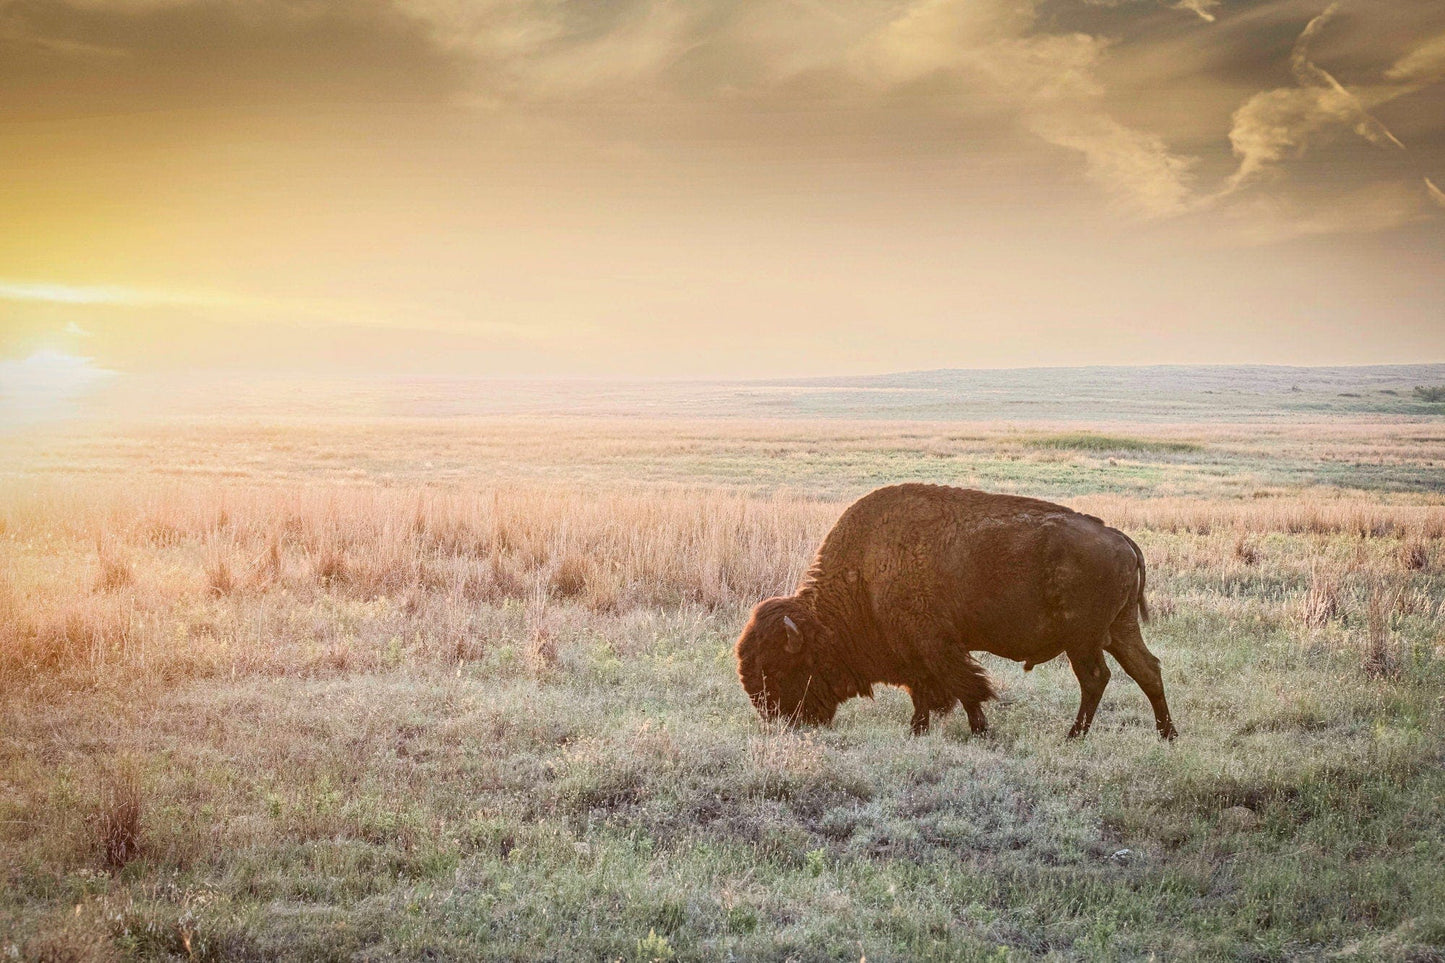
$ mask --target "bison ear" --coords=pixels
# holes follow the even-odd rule
[[[789,616],[784,616],[782,620],[787,634],[785,648],[788,653],[797,655],[802,649],[802,634],[795,622]]]

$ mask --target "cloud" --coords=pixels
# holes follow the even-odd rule
[[[1295,42],[1290,57],[1290,67],[1299,87],[1274,89],[1253,96],[1235,112],[1229,138],[1240,164],[1225,189],[1235,191],[1247,182],[1262,175],[1284,159],[1302,154],[1316,135],[1331,128],[1347,127],[1375,145],[1403,150],[1405,146],[1370,112],[1362,101],[1310,58],[1310,45],[1342,6],[1337,1],[1310,20]]]
[[[1217,0],[601,0],[591,3],[526,0],[35,0],[0,2],[0,113],[25,116],[204,108],[213,111],[291,108],[309,124],[327,104],[357,105],[359,114],[417,102],[432,103],[459,138],[495,121],[495,156],[507,163],[507,132],[517,132],[516,158],[542,140],[602,158],[660,156],[678,140],[759,156],[782,140],[846,128],[850,143],[872,145],[887,137],[899,158],[936,146],[898,135],[899,128],[956,131],[959,152],[1009,154],[1030,143],[1044,159],[1039,176],[1093,184],[1119,206],[1147,219],[1173,217],[1218,207],[1243,190],[1284,191],[1286,163],[1326,146],[1331,133],[1350,132],[1397,153],[1401,143],[1374,113],[1381,105],[1445,77],[1445,17],[1423,5],[1381,0],[1359,10],[1382,29],[1324,38],[1338,3],[1308,20],[1285,61],[1294,84],[1278,87],[1280,33],[1299,21],[1305,0],[1264,0],[1226,5]],[[1342,85],[1313,55],[1347,46]],[[62,300],[2,283],[0,300]],[[1349,172],[1359,178],[1398,175],[1383,162]],[[806,117],[807,123],[780,125],[778,117]],[[1198,186],[1203,176],[1217,177],[1213,191]]]
[[[1445,192],[1442,192],[1429,177],[1423,178],[1429,198],[1439,207],[1445,208]]]
[[[1225,215],[1232,224],[1232,236],[1248,244],[1274,244],[1299,238],[1346,234],[1368,234],[1384,232],[1404,225],[1421,222],[1432,215],[1421,204],[1418,184],[1407,179],[1366,184],[1359,188],[1334,194],[1326,205],[1284,195],[1258,194],[1241,198]]]
[[[973,56],[973,62],[1003,90],[1020,99],[1023,127],[1049,143],[1084,155],[1087,176],[1132,211],[1150,218],[1175,214],[1187,210],[1192,192],[1187,179],[1193,160],[1173,154],[1160,136],[1128,127],[1109,114],[1102,105],[1104,88],[1098,77],[1098,68],[1108,45],[1104,40],[1082,34],[1031,36],[992,43]]]
[[[1385,72],[1385,77],[1392,81],[1403,83],[1430,83],[1445,78],[1445,33],[1426,41],[1403,56]]]
[[[1172,5],[1172,9],[1191,12],[1195,14],[1204,21],[1212,23],[1217,19],[1212,10],[1220,5],[1220,0],[1180,0]]]
[[[1177,0],[1173,3],[1168,5],[1170,9],[1186,12],[1194,14],[1204,21],[1212,23],[1216,21],[1216,17],[1211,11],[1220,5],[1221,0]],[[1143,0],[1081,0],[1086,5],[1102,7],[1121,7],[1140,3]],[[1154,0],[1155,3],[1163,0]]]
[[[237,330],[236,326],[281,324],[290,328],[329,329],[337,326],[466,335],[500,344],[542,344],[574,341],[596,334],[597,326],[581,320],[546,325],[479,317],[476,303],[444,310],[434,303],[383,302],[372,299],[265,297],[213,291],[163,291],[111,286],[83,286],[42,282],[0,281],[0,301],[27,302],[77,309],[65,312],[96,323],[101,332],[112,331],[116,315],[154,321],[181,317],[188,326],[222,331]],[[66,322],[60,333],[72,338],[91,338],[94,333],[72,318]]]
[[[1084,175],[1130,210],[1150,218],[1178,213],[1187,207],[1192,160],[1171,153],[1163,136],[1130,127],[1104,109],[1105,86],[1098,75],[1111,42],[1086,32],[1040,30],[1041,0],[902,0],[881,4],[852,0],[777,4],[739,0],[683,4],[662,0],[617,0],[611,3],[560,5],[544,0],[506,4],[427,0],[409,8],[433,24],[437,38],[474,58],[483,86],[475,102],[494,110],[531,102],[605,110],[609,105],[683,103],[700,110],[849,109],[861,124],[887,125],[890,113],[944,111],[986,127],[1010,117],[1015,128],[1082,156]],[[1192,13],[1207,14],[1214,0],[1187,0]]]
[[[31,301],[64,304],[132,304],[144,300],[137,292],[122,287],[78,286],[40,282],[0,281],[0,300],[15,301]]]
[[[871,36],[865,36],[858,46],[857,62],[874,70],[879,78],[890,83],[910,83],[934,73],[956,70],[971,60],[987,69],[1000,61],[993,55],[1002,53],[1007,58],[1008,44],[1017,42],[1032,26],[1035,18],[1031,3],[1007,4],[990,1],[972,3],[961,0],[917,0],[906,5]],[[1021,64],[1027,61],[1026,55],[1013,58]]]
[[[1035,32],[1036,12],[1032,4],[975,2],[971,0],[919,0],[872,38],[865,50],[882,77],[896,85],[914,83],[931,76],[951,74],[971,97],[1003,104],[1016,115],[1020,127],[1046,142],[1084,155],[1086,176],[1134,212],[1150,218],[1176,214],[1188,209],[1192,192],[1187,179],[1193,160],[1172,154],[1162,137],[1129,127],[1109,114],[1102,103],[1105,89],[1098,72],[1110,42],[1084,33],[1051,34]],[[973,102],[962,100],[965,110]]]
[[[1085,156],[1089,178],[1121,199],[1128,207],[1146,216],[1155,217],[1181,213],[1193,206],[1193,192],[1189,184],[1189,174],[1196,161],[1172,153],[1161,139],[1152,134],[1132,129],[1105,114],[1091,111],[1076,114],[1060,111],[1041,113],[1030,120],[1029,127],[1048,142],[1078,151]]]
[[[131,306],[189,305],[214,304],[224,300],[217,296],[183,292],[153,291],[117,286],[95,286],[75,285],[47,282],[0,281],[0,301],[7,301],[96,306],[100,305]]]
[[[27,0],[0,4],[0,111],[17,115],[70,116],[263,105],[309,107],[327,103],[442,102],[457,89],[457,58],[428,35],[428,27],[391,0],[353,0],[343,3],[284,0]]]
[[[1317,88],[1283,88],[1255,95],[1235,112],[1229,139],[1240,162],[1227,187],[1232,190],[1261,175],[1286,158],[1303,153],[1313,135],[1334,126],[1357,123],[1361,113],[1358,102],[1353,98],[1329,89]]]

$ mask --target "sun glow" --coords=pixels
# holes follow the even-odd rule
[[[92,359],[53,350],[40,350],[21,360],[0,361],[0,430],[24,427],[72,415],[84,397],[116,376],[115,372],[97,366]]]

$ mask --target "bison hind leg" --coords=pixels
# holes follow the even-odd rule
[[[1148,698],[1155,715],[1156,727],[1161,737],[1168,740],[1176,739],[1178,733],[1171,716],[1164,690],[1159,660],[1145,645],[1138,622],[1131,618],[1121,618],[1111,629],[1111,641],[1106,650],[1116,659],[1124,670],[1140,687]]]

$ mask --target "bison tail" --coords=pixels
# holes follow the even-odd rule
[[[1145,593],[1146,583],[1147,578],[1145,566],[1141,556],[1139,572],[1138,607],[1140,619],[1143,623],[1148,623],[1151,617]]]
[[[1121,533],[1136,555],[1138,567],[1137,603],[1140,620],[1147,624],[1150,620],[1150,614],[1146,597],[1147,567],[1142,551],[1134,540],[1126,534]]]
[[[963,691],[959,693],[966,705],[972,704],[976,705],[998,698],[998,692],[983,666],[970,656],[968,656]]]

